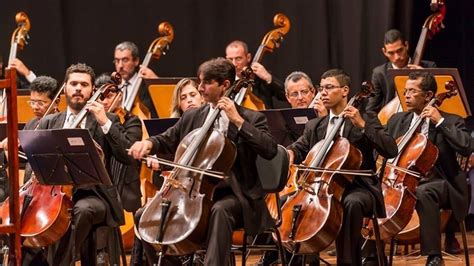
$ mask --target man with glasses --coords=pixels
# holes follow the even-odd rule
[[[139,78],[157,78],[157,75],[150,69],[144,66],[140,66],[140,71],[137,71],[140,61],[138,48],[134,43],[127,41],[120,43],[115,47],[113,64],[115,65],[115,71],[119,73],[122,77],[122,84],[124,85],[123,92],[123,103],[124,107],[127,103],[135,101],[135,99],[131,99],[132,95],[132,88]],[[151,99],[149,92],[144,83],[142,83],[139,89],[137,96],[148,109],[152,118],[158,117],[155,107]]]
[[[427,135],[429,140],[439,148],[439,154],[437,160],[429,176],[422,177],[416,190],[416,210],[419,216],[420,224],[420,232],[421,254],[428,256],[426,265],[444,265],[441,253],[440,216],[438,211],[442,208],[452,209],[454,219],[459,222],[466,218],[468,207],[468,195],[466,177],[456,160],[456,153],[466,156],[470,155],[470,145],[471,137],[462,118],[456,115],[440,111],[435,107],[425,105],[436,95],[437,85],[433,75],[428,72],[417,71],[410,73],[405,86],[405,101],[408,111],[395,114],[389,119],[386,130],[391,136],[397,138],[405,134],[412,126],[417,118],[421,117],[425,121],[420,125],[422,134]]]
[[[294,143],[288,147],[290,162],[298,164],[304,160],[311,148],[326,137],[338,119],[346,119],[340,131],[340,135],[345,138],[362,153],[361,170],[375,170],[375,161],[373,155],[375,150],[380,154],[388,158],[394,157],[398,151],[395,140],[385,132],[374,112],[362,113],[356,108],[347,104],[350,90],[350,78],[343,70],[333,69],[325,72],[321,77],[319,89],[324,106],[329,110],[329,115],[313,119],[307,123],[303,135]],[[375,176],[367,177],[355,176],[353,182],[346,186],[342,199],[343,217],[341,229],[336,239],[337,259],[337,265],[361,265],[361,248],[362,238],[360,233],[364,217],[371,217],[374,213],[379,217],[385,217],[385,212],[380,182]]]
[[[373,97],[369,98],[366,109],[371,111],[378,112],[391,100],[396,97],[393,80],[389,80],[387,73],[388,69],[413,68],[431,68],[436,67],[436,63],[429,61],[421,61],[420,66],[410,64],[409,49],[408,43],[399,30],[391,29],[386,32],[384,36],[384,41],[382,51],[384,55],[389,61],[374,68],[372,74],[372,82],[374,86],[374,91],[375,95]]]
[[[285,86],[285,92],[287,101],[289,102],[292,108],[310,108],[311,103],[315,100],[313,107],[318,116],[323,116],[327,115],[327,111],[320,99],[314,99],[316,96],[316,90],[310,78],[306,73],[300,71],[296,71],[289,74],[286,79],[284,84]]]

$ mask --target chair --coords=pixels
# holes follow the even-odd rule
[[[283,146],[278,145],[277,150],[278,150],[276,155],[272,160],[267,160],[259,156],[257,158],[256,162],[258,173],[263,190],[267,193],[274,193],[276,201],[278,213],[278,217],[273,227],[268,229],[263,233],[274,233],[278,239],[276,244],[259,245],[254,243],[250,244],[247,243],[247,235],[244,231],[243,245],[233,245],[232,252],[242,252],[242,265],[246,265],[246,260],[247,254],[250,249],[255,250],[278,250],[280,259],[282,265],[285,265],[285,253],[281,242],[281,238],[278,229],[282,222],[281,213],[281,203],[279,193],[285,187],[288,178],[289,160],[287,151]]]

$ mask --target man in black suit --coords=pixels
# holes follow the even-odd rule
[[[372,74],[372,82],[374,86],[374,91],[375,95],[368,100],[366,109],[370,111],[378,112],[391,100],[396,97],[396,94],[393,80],[389,80],[387,72],[388,69],[413,68],[432,68],[436,67],[436,63],[429,61],[421,61],[421,66],[410,64],[409,49],[408,43],[402,35],[401,32],[395,29],[391,29],[385,33],[384,40],[384,45],[382,49],[382,52],[389,61],[374,68]]]
[[[49,129],[69,127],[74,120],[76,115],[85,107],[89,112],[85,119],[80,123],[80,127],[89,129],[91,136],[100,146],[104,152],[105,164],[110,176],[110,162],[112,156],[123,163],[128,164],[130,160],[123,145],[124,141],[120,131],[120,123],[116,115],[105,112],[103,105],[97,102],[87,102],[92,95],[95,76],[92,68],[84,64],[76,64],[69,67],[66,72],[65,79],[66,86],[64,90],[68,106],[66,111],[61,112],[47,116],[40,121],[38,129]],[[123,224],[123,210],[118,195],[116,187],[112,185],[94,185],[75,188],[72,199],[74,203],[72,220],[75,231],[73,235],[70,230],[56,243],[50,249],[49,261],[51,265],[69,265],[75,257],[72,251],[74,245],[75,250],[79,251],[94,225],[102,224],[114,227]],[[87,256],[81,255],[82,263],[89,265],[95,261],[95,255],[88,256],[91,261],[84,261]],[[96,249],[90,249],[92,253]]]
[[[122,77],[122,82],[124,86],[123,91],[123,106],[128,105],[129,102],[133,102],[131,89],[139,78],[147,78],[156,77],[156,74],[146,67],[140,67],[140,74],[138,71],[140,60],[138,47],[132,42],[126,41],[120,43],[115,47],[114,56],[114,61],[115,71],[119,73]],[[157,113],[149,92],[143,81],[136,96],[147,108],[152,118],[158,117]]]
[[[179,142],[191,131],[202,126],[206,120],[210,112],[218,108],[222,110],[215,126],[237,145],[237,155],[232,167],[230,178],[219,185],[215,194],[215,200],[209,216],[203,219],[209,219],[207,249],[205,260],[205,265],[226,265],[230,252],[233,230],[243,226],[248,234],[254,234],[270,226],[273,222],[266,207],[264,200],[264,194],[259,180],[255,162],[258,154],[267,160],[276,156],[277,148],[276,144],[268,130],[266,119],[263,114],[238,106],[230,98],[222,96],[233,82],[235,77],[235,69],[231,62],[223,58],[216,58],[203,63],[198,70],[198,77],[201,82],[199,88],[207,104],[199,108],[186,111],[177,124],[160,135],[154,136],[147,140],[135,143],[131,148],[129,153],[138,159],[148,154],[167,153],[174,153]],[[151,263],[156,262],[156,258],[153,258],[154,253],[147,244],[146,253]],[[157,162],[153,160],[152,165],[154,169],[158,168]],[[141,214],[137,214],[136,219],[139,220]]]
[[[267,71],[263,65],[257,62],[252,62],[252,55],[249,53],[247,44],[244,41],[236,40],[228,44],[226,48],[226,58],[232,62],[236,69],[237,78],[242,78],[241,72],[247,67],[251,67],[256,76],[255,83],[251,91],[264,102],[266,109],[270,109],[274,108],[273,96],[274,98],[280,101],[286,101],[285,90],[282,82]]]
[[[333,69],[323,73],[318,89],[321,94],[321,99],[330,115],[313,119],[307,123],[303,135],[294,143],[288,147],[290,162],[298,164],[304,160],[312,147],[317,143],[325,138],[337,119],[345,119],[342,132],[342,137],[347,138],[349,142],[361,151],[363,159],[360,169],[367,170],[375,170],[374,149],[380,154],[388,158],[395,157],[397,150],[395,140],[385,132],[374,112],[361,113],[355,107],[347,105],[350,86],[350,78],[343,70]],[[368,177],[356,176],[351,184],[345,188],[342,201],[343,211],[343,218],[341,230],[336,238],[337,260],[338,265],[361,265],[361,230],[364,217],[369,217],[375,212],[378,217],[385,217],[385,212],[383,198],[379,181],[376,176]]]
[[[416,191],[417,202],[416,207],[420,220],[421,253],[428,256],[427,265],[444,265],[441,255],[441,242],[439,209],[444,208],[452,209],[456,220],[461,221],[466,217],[468,206],[468,197],[466,177],[456,160],[456,152],[467,157],[470,153],[470,144],[471,138],[461,117],[440,111],[435,107],[426,105],[436,93],[437,85],[433,76],[427,72],[416,71],[410,74],[405,86],[405,92],[407,112],[398,113],[389,119],[386,131],[394,137],[398,138],[407,132],[416,118],[421,116],[425,121],[425,125],[421,124],[421,132],[427,132],[429,140],[439,148],[439,155],[430,175],[421,180]]]

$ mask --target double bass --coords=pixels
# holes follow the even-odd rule
[[[153,245],[161,254],[178,255],[184,255],[189,254],[203,247],[206,240],[209,216],[213,201],[214,191],[217,185],[221,183],[223,178],[222,174],[214,175],[216,171],[227,176],[231,169],[237,155],[236,146],[218,130],[214,128],[215,121],[219,118],[221,110],[217,108],[211,111],[208,118],[201,128],[197,128],[186,135],[181,141],[176,151],[174,168],[166,178],[161,189],[145,206],[138,227],[138,231],[141,239]],[[245,78],[237,81],[228,89],[225,95],[231,98],[244,86],[248,85],[249,81]],[[246,72],[252,72],[249,67]],[[160,163],[166,163],[161,158]]]
[[[298,183],[298,190],[287,201],[282,208],[282,224],[279,228],[282,242],[286,249],[296,254],[312,254],[320,252],[334,241],[341,227],[343,210],[341,202],[345,187],[351,183],[355,175],[364,175],[364,173],[357,171],[362,163],[362,153],[344,138],[338,135],[345,121],[345,117],[337,120],[325,138],[312,147],[302,165],[296,165],[296,172]],[[364,83],[361,91],[348,102],[349,106],[358,106],[362,100],[372,95],[372,85]],[[366,175],[372,175],[367,171]]]
[[[28,33],[31,28],[31,24],[29,18],[25,12],[18,12],[15,17],[16,22],[18,27],[15,30],[12,35],[10,51],[8,65],[10,66],[15,58],[17,58],[17,51],[23,49],[26,45],[29,37]],[[0,108],[0,122],[5,122],[6,120],[7,109],[6,98],[6,94],[4,89],[1,97]]]
[[[432,11],[438,11],[430,15],[424,22],[414,54],[410,64],[417,65],[419,66],[423,55],[427,40],[432,38],[440,31],[444,28],[443,20],[446,14],[446,8],[443,0],[436,0],[436,4],[431,4]],[[382,124],[385,125],[391,116],[395,113],[402,111],[400,101],[398,97],[396,96],[383,107],[379,112],[378,117]]]
[[[399,233],[410,221],[415,210],[416,198],[416,188],[420,179],[427,176],[437,160],[439,152],[437,147],[430,141],[427,136],[417,132],[423,120],[419,117],[411,128],[402,136],[396,140],[398,148],[398,155],[394,158],[387,160],[383,176],[382,187],[384,198],[386,213],[386,218],[378,218],[381,239],[387,241]],[[430,106],[440,106],[444,100],[449,98],[457,94],[457,88],[452,81],[445,84],[447,91],[436,96],[426,105]],[[372,224],[369,223],[362,231],[363,235],[367,237],[373,236],[372,229]]]
[[[273,21],[275,27],[278,27],[270,31],[265,35],[252,61],[252,63],[256,62],[260,63],[262,60],[265,52],[273,52],[275,48],[278,48],[283,40],[283,36],[287,34],[290,29],[290,21],[287,16],[281,13],[279,13],[274,16]],[[236,103],[250,109],[258,111],[259,110],[265,110],[265,105],[263,101],[254,94],[252,93],[251,88],[242,88],[242,89],[235,98]]]

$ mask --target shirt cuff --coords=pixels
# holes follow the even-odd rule
[[[104,134],[108,134],[108,133],[110,130],[112,123],[110,119],[108,119],[106,123],[102,126],[101,127],[102,130]]]
[[[34,72],[30,70],[29,74],[26,76],[25,77],[30,83],[34,81],[36,78],[36,76]]]
[[[436,128],[444,121],[444,117],[443,116],[435,126]]]

